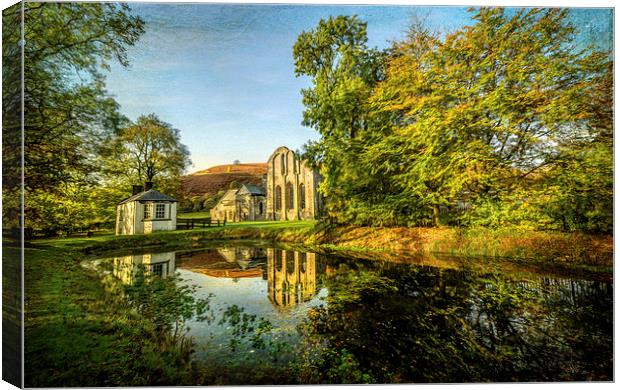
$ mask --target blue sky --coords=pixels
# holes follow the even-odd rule
[[[154,4],[132,3],[132,9],[146,21],[146,32],[139,42],[129,50],[131,68],[125,69],[114,63],[108,77],[108,90],[121,105],[121,111],[132,120],[143,114],[154,113],[180,130],[183,143],[189,147],[194,166],[188,168],[190,172],[239,160],[243,162],[265,162],[275,148],[282,145],[298,150],[308,139],[318,139],[318,134],[314,130],[301,125],[303,107],[299,90],[310,85],[308,78],[295,78],[292,48],[300,32],[314,28],[320,19],[333,15],[357,15],[368,23],[369,46],[387,47],[391,41],[402,37],[413,14],[424,16],[431,27],[445,33],[472,22],[466,7],[351,6],[295,5]],[[573,17],[587,34],[611,45],[611,11],[598,9],[574,10]]]

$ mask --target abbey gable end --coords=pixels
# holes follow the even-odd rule
[[[322,205],[317,189],[321,179],[320,175],[309,167],[292,151],[285,147],[279,147],[271,156],[268,161],[267,184],[267,199],[266,216],[268,220],[304,220],[317,219]]]

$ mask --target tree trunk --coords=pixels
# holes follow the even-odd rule
[[[440,224],[439,216],[440,212],[440,210],[439,205],[433,205],[432,208],[432,220],[433,226],[439,226]]]

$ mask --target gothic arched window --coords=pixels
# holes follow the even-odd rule
[[[297,271],[295,268],[295,252],[291,251],[285,251],[286,268],[287,274],[293,274]]]
[[[299,256],[300,272],[305,274],[307,267],[307,254],[305,253],[300,253]]]
[[[300,209],[305,209],[306,205],[305,187],[303,183],[299,185],[299,195]]]
[[[282,191],[280,186],[278,185],[275,190],[275,208],[276,210],[280,210],[282,207]]]
[[[294,191],[293,186],[291,183],[287,183],[286,188],[286,205],[287,209],[293,209],[294,207]]]

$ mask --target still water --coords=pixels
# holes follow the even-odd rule
[[[145,253],[97,260],[94,265],[123,286],[134,286],[148,280],[167,280],[188,298],[172,302],[162,312],[173,312],[173,305],[187,305],[192,302],[207,303],[203,311],[185,319],[175,318],[195,344],[192,360],[210,372],[214,383],[371,383],[596,380],[613,380],[613,283],[505,270],[483,271],[466,267],[441,268],[418,262],[391,262],[337,257],[262,246],[246,246],[206,248],[160,253]]]

